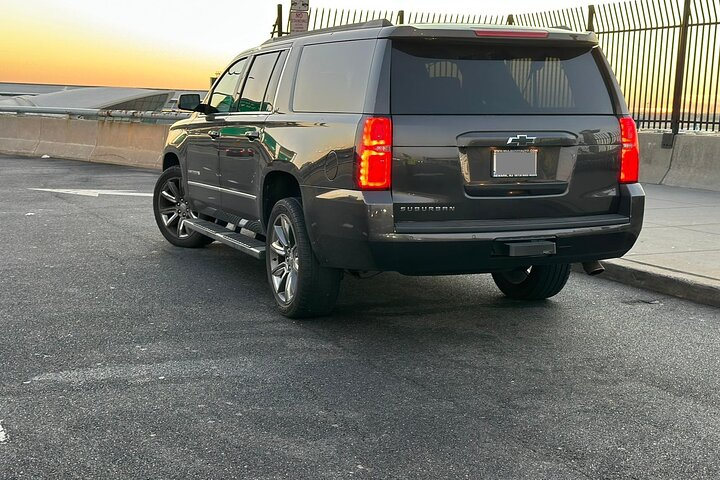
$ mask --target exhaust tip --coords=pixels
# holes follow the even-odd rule
[[[582,263],[582,267],[587,274],[591,276],[595,276],[603,273],[605,270],[604,266],[598,261],[593,261],[591,262],[586,262]]]

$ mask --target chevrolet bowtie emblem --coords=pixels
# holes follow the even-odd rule
[[[534,144],[537,137],[530,137],[524,134],[508,138],[507,145],[512,146],[525,146]]]

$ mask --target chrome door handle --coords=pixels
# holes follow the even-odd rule
[[[212,139],[216,139],[220,137],[221,135],[219,130],[211,130],[209,131],[208,132],[208,137],[209,135]]]
[[[261,132],[258,130],[253,130],[246,132],[244,135],[251,141],[258,140],[260,137]]]

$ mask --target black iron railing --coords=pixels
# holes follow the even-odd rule
[[[618,79],[632,113],[640,128],[671,130],[674,134],[681,130],[720,131],[720,116],[718,112],[718,101],[720,97],[720,5],[718,0],[638,0],[541,12],[495,16],[476,14],[447,14],[422,12],[321,9],[310,10],[309,29],[318,29],[385,18],[396,24],[411,23],[443,23],[504,24],[543,27],[565,27],[578,31],[590,30],[597,33],[600,44]],[[278,22],[273,32],[282,32]]]

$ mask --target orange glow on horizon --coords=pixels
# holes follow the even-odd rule
[[[209,86],[209,78],[230,59],[209,58],[203,55],[187,55],[154,45],[145,45],[125,39],[113,38],[112,32],[105,33],[95,30],[73,28],[69,25],[34,19],[31,30],[24,22],[12,22],[12,15],[0,21],[0,56],[2,63],[0,70],[0,82],[135,87],[206,90]]]
[[[252,2],[248,0],[214,0],[210,3],[180,0],[3,0],[0,15],[0,82],[61,84],[66,85],[117,86],[206,90],[209,86],[209,78],[229,64],[232,58],[242,51],[257,46],[269,37],[277,14],[276,3],[284,4],[287,18],[289,0]],[[466,0],[447,0],[439,4],[434,0],[366,0],[360,4],[352,0],[310,0],[314,8],[382,10],[394,11],[407,7],[417,12],[465,13],[470,3]],[[491,15],[554,9],[590,3],[590,0],[546,0],[542,2],[527,0],[510,0],[506,2],[482,2],[482,11]]]

